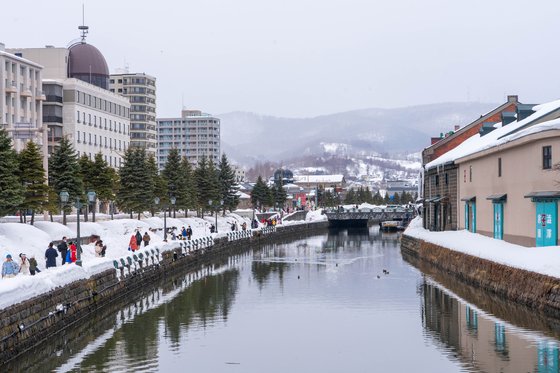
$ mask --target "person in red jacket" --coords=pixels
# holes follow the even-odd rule
[[[77,260],[77,247],[75,243],[73,242],[71,242],[69,246],[69,250],[68,254],[70,258],[69,258],[71,263],[75,263]]]
[[[137,240],[135,235],[132,235],[129,242],[129,250],[133,251],[133,252],[137,250],[138,248]]]

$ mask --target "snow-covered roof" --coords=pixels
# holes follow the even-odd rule
[[[295,175],[294,178],[295,181],[301,183],[341,183],[345,177],[342,175]]]
[[[493,126],[497,129],[483,136],[477,134],[469,138],[455,148],[444,154],[433,161],[426,164],[426,170],[443,165],[456,160],[490,148],[508,141],[513,141],[507,135],[517,135],[524,133],[527,135],[526,131],[531,129],[535,126],[519,131],[519,130],[556,110],[560,109],[560,100],[556,100],[545,104],[534,106],[535,113],[524,119],[518,122],[514,122],[504,126],[500,122]]]
[[[250,195],[249,195],[238,190],[236,193],[237,196],[241,199],[247,199],[251,198]]]

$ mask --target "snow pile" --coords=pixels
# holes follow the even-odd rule
[[[25,253],[29,258],[35,256],[41,273],[34,276],[19,275],[14,278],[0,280],[0,309],[20,302],[80,279],[84,279],[113,267],[113,260],[131,254],[127,247],[131,238],[138,229],[142,235],[147,232],[151,239],[148,248],[158,248],[163,252],[179,245],[178,241],[172,241],[168,236],[168,244],[163,241],[164,218],[153,217],[142,220],[123,219],[93,222],[80,222],[81,238],[97,234],[107,246],[106,258],[95,257],[94,244],[82,245],[82,254],[83,268],[73,264],[61,266],[61,256],[56,259],[57,267],[46,269],[44,255],[50,241],[59,240],[64,236],[71,238],[76,237],[77,223],[69,223],[67,227],[59,223],[47,222],[36,222],[35,226],[17,223],[0,223],[0,253],[3,261],[7,254],[11,254],[15,261],[19,261],[18,253]],[[210,235],[209,225],[215,224],[216,216],[208,216],[203,219],[197,218],[167,218],[167,227],[177,227],[176,234],[180,233],[181,228],[190,225],[193,230],[193,238],[201,237]],[[250,227],[250,220],[231,213],[223,217],[219,214],[218,219],[219,234],[214,233],[214,237],[221,237],[231,230],[232,223],[236,222],[240,231],[243,221]],[[142,245],[140,252],[146,249]]]
[[[310,211],[307,213],[305,221],[309,222],[310,221],[324,221],[328,220],[327,216],[325,215],[323,215],[323,210],[321,209],[316,209],[318,210]]]
[[[423,228],[421,218],[417,216],[409,225],[404,234],[456,251],[475,256],[509,266],[534,272],[554,277],[560,278],[560,246],[540,247],[525,247],[509,243],[464,230],[457,231],[432,232]]]

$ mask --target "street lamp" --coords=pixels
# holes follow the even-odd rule
[[[164,242],[166,239],[166,212],[164,208]],[[157,207],[158,206],[160,202],[160,198],[159,197],[155,197],[154,199],[154,203]]]
[[[76,202],[75,206],[77,210],[77,234],[76,241],[77,239],[76,246],[77,256],[76,265],[82,266],[81,255],[81,248],[80,225],[80,213],[81,205],[79,196],[76,197]],[[62,190],[59,195],[62,203],[64,204],[68,203],[69,199],[69,194],[66,190]]]
[[[165,230],[164,237],[164,241],[167,241],[167,237],[166,220],[166,212],[164,209],[164,232]],[[170,202],[173,207],[173,211],[174,211],[174,207],[176,203],[176,198],[175,196],[171,196],[170,198]]]
[[[92,222],[95,222],[95,214],[96,208],[95,204],[96,200],[96,193],[93,191],[89,191],[87,194],[87,198],[89,203],[92,207],[91,206],[92,214]]]
[[[68,202],[69,198],[69,194],[66,190],[62,190],[59,194],[62,205],[63,215],[63,224],[66,225],[66,212],[64,206]]]
[[[217,221],[218,211],[216,211],[215,214],[215,223],[216,221],[215,228],[215,232],[218,233],[218,225]],[[224,202],[223,200],[220,200],[220,210],[222,205],[223,207]]]

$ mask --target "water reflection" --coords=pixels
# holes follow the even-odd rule
[[[455,296],[443,290],[436,284],[425,280],[421,283],[422,305],[422,318],[427,337],[441,346],[471,369],[487,372],[535,372],[558,373],[558,345],[557,341],[547,338],[539,333],[523,330],[502,320],[498,319],[479,310],[472,305],[463,303]]]
[[[337,372],[341,371],[424,372],[558,372],[558,354],[559,320],[546,317],[528,308],[509,303],[495,296],[470,287],[411,258],[403,257],[398,248],[399,233],[383,233],[374,227],[370,229],[330,231],[326,234],[275,244],[224,259],[186,274],[172,275],[134,295],[132,300],[120,300],[83,323],[27,355],[26,359],[12,365],[5,371],[97,371],[115,372],[166,371],[229,372],[233,370],[248,372]],[[388,269],[391,274],[384,274],[381,269]]]

